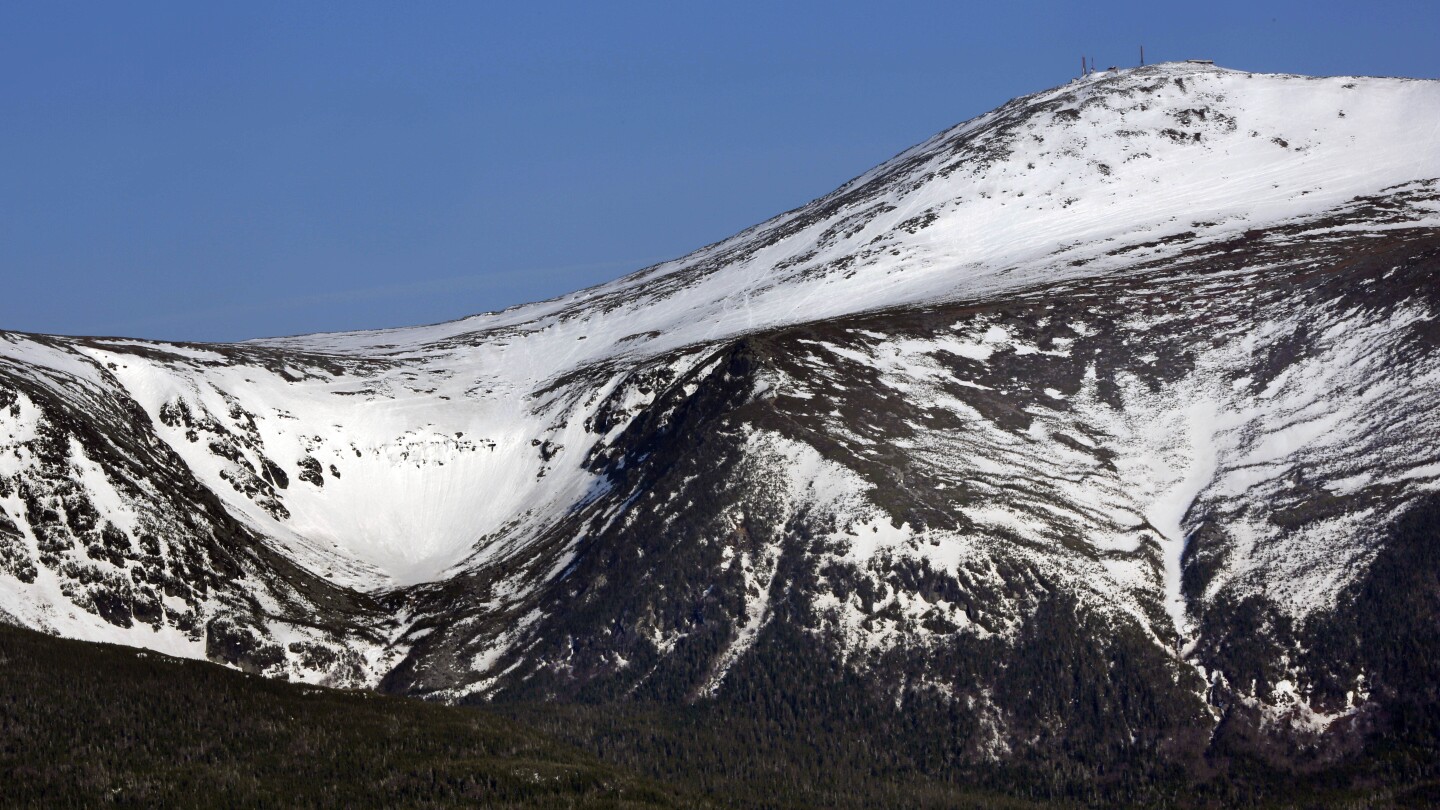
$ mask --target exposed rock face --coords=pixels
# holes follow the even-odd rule
[[[57,634],[158,648],[277,677],[367,686],[449,700],[720,701],[764,713],[883,718],[899,736],[967,762],[1068,757],[1091,766],[1141,754],[1195,766],[1208,754],[1323,766],[1437,708],[1427,661],[1436,648],[1440,455],[1440,142],[1440,87],[1431,82],[1262,76],[1168,64],[1091,78],[1012,103],[936,137],[817,201],[690,256],[566,298],[432,327],[207,346],[0,334],[0,617]]]

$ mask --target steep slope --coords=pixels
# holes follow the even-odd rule
[[[1288,764],[1334,762],[1371,735],[1392,733],[1401,704],[1436,709],[1394,651],[1427,630],[1435,567],[1412,540],[1432,528],[1440,479],[1440,425],[1426,406],[1440,393],[1435,288],[1440,248],[1440,83],[1408,80],[1271,76],[1176,64],[1101,73],[1012,103],[938,135],[818,200],[686,257],[565,298],[435,326],[206,346],[0,333],[0,610],[15,622],[59,634],[154,647],[294,679],[366,685],[449,700],[716,701],[773,717],[800,710],[857,722],[884,716],[911,745],[935,744],[958,762],[1074,760],[1083,775],[1140,755],[1192,763],[1223,749]],[[1417,612],[1373,620],[1399,559],[1420,567],[1404,587]]]

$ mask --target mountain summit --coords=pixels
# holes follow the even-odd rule
[[[1192,764],[1222,748],[1289,764],[1336,762],[1416,708],[1431,715],[1435,633],[1440,426],[1431,406],[1440,392],[1440,82],[1261,75],[1190,63],[1101,72],[1007,104],[911,148],[822,198],[692,254],[558,299],[432,326],[206,345],[0,333],[0,619],[60,635],[151,648],[275,676],[456,700],[706,701],[883,720],[905,739],[950,739],[955,762],[1072,760],[1089,769],[1141,755]]]

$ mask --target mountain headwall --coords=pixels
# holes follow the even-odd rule
[[[819,200],[682,258],[564,298],[433,326],[214,345],[0,333],[0,619],[56,634],[147,647],[289,679],[370,687],[446,700],[710,703],[777,717],[798,713],[887,728],[920,749],[945,738],[949,763],[1072,761],[1086,774],[1141,757],[1198,767],[1220,755],[1309,768],[1340,762],[1370,741],[1432,733],[1406,718],[1438,711],[1420,663],[1434,635],[1440,427],[1431,405],[1440,393],[1440,82],[1258,75],[1195,64],[1100,73],[1011,103],[919,144]]]

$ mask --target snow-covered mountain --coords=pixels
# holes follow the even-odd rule
[[[857,679],[871,699],[933,724],[947,717],[966,757],[998,759],[1103,732],[1127,745],[1188,752],[1213,745],[1221,729],[1322,754],[1375,727],[1413,686],[1393,649],[1432,617],[1433,587],[1395,573],[1440,570],[1416,538],[1440,526],[1440,327],[1440,82],[1252,74],[1192,63],[1100,72],[1016,101],[937,135],[811,203],[684,257],[563,298],[433,326],[210,345],[0,333],[0,619],[74,638],[117,641],[298,680],[376,687],[445,699],[722,700]],[[1402,596],[1418,606],[1409,618],[1386,610]]]

